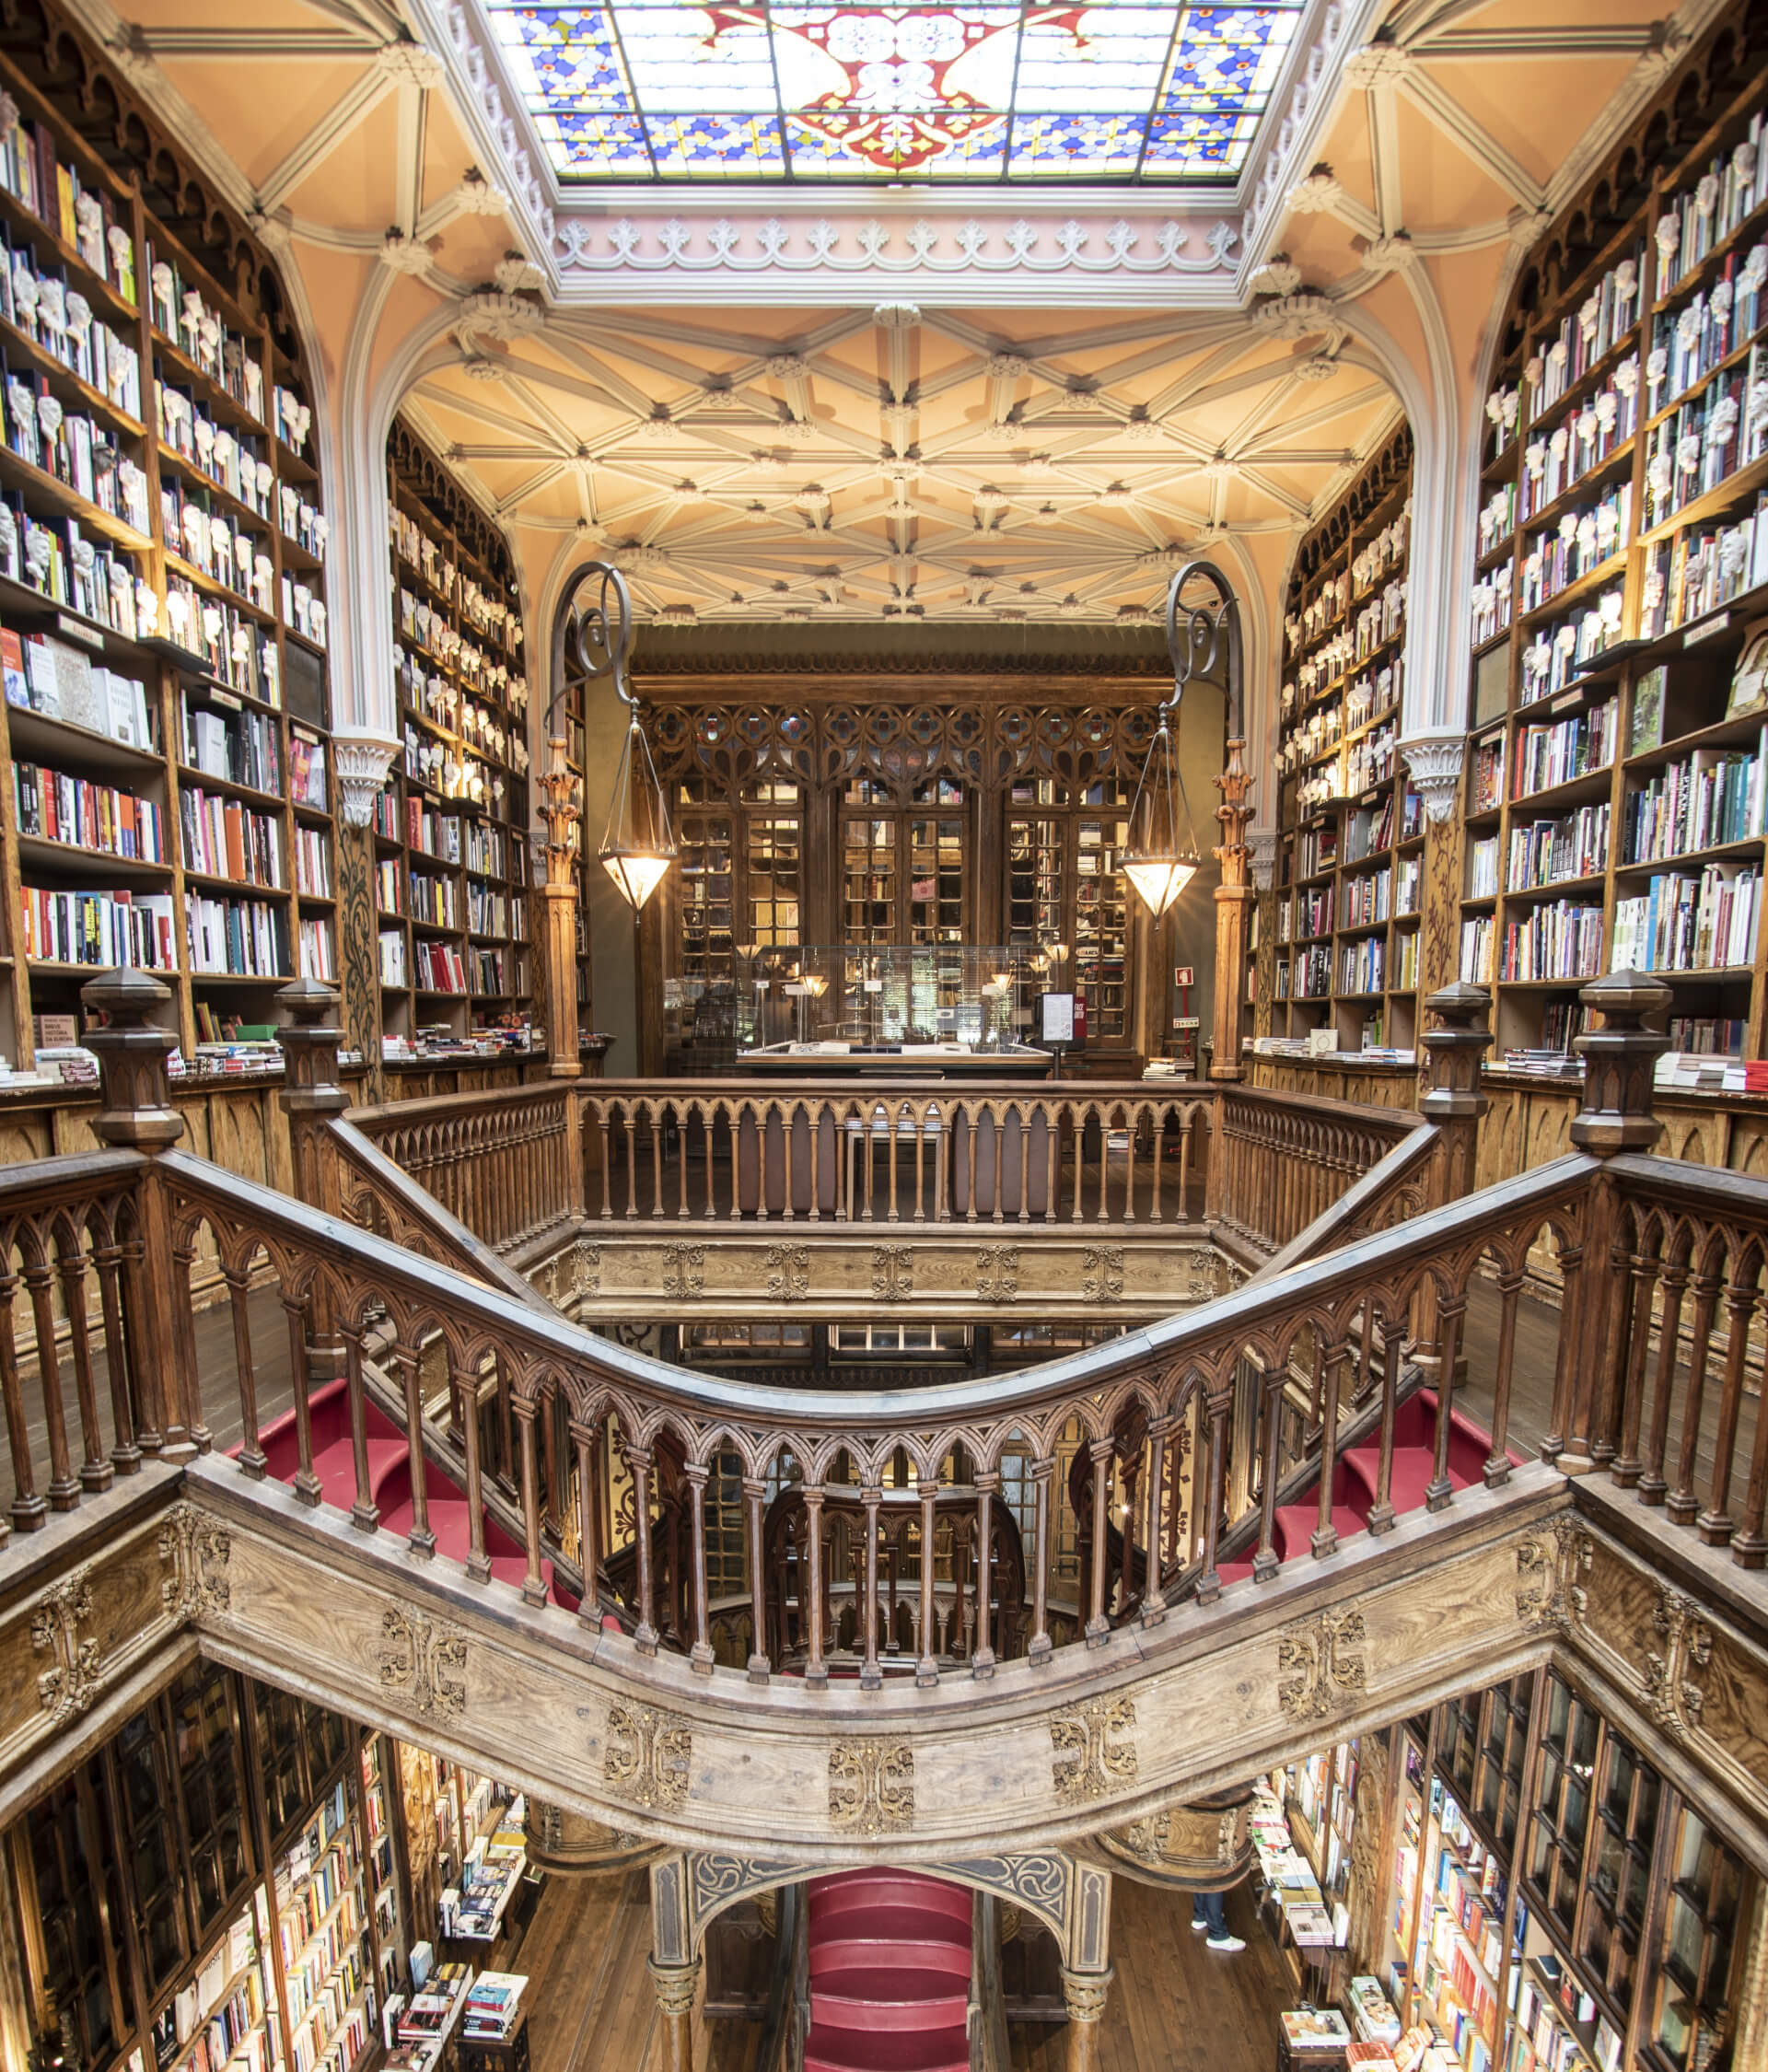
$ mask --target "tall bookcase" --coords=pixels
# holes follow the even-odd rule
[[[403,751],[376,807],[376,884],[384,1033],[414,1040],[431,1029],[457,1037],[527,1015],[533,996],[529,905],[528,694],[518,591],[506,545],[494,528],[404,424],[396,422],[389,446],[398,707]]]
[[[1334,1049],[1413,1048],[1417,1036],[1416,996],[1425,844],[1422,805],[1397,755],[1402,704],[1411,510],[1412,435],[1403,424],[1392,432],[1342,498],[1301,546],[1286,600],[1278,757],[1278,838],[1274,880],[1270,1034],[1297,1038],[1330,1030]]]
[[[1668,79],[1659,98],[1549,233],[1518,280],[1489,399],[1474,590],[1460,975],[1494,985],[1498,1056],[1551,1065],[1582,1029],[1577,986],[1614,967],[1649,969],[1672,986],[1671,1047],[1760,1058],[1763,1044],[1762,932],[1757,925],[1768,822],[1768,705],[1750,644],[1768,608],[1768,154],[1762,147],[1768,60],[1746,47],[1733,9]]]
[[[117,139],[159,134],[152,119],[83,128],[90,114],[58,86],[41,88],[30,45],[0,50],[0,84],[20,111],[0,157],[0,758],[11,766],[0,794],[0,1055],[30,1065],[34,1017],[79,1018],[78,989],[98,967],[127,960],[159,969],[185,1053],[238,1026],[272,1023],[275,988],[298,973],[334,978],[337,952],[325,581],[327,526],[298,349],[268,265],[218,204],[192,214],[184,192],[159,193],[162,160],[128,163]],[[187,226],[226,226],[199,249]]]

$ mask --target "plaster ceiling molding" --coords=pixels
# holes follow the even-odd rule
[[[1460,731],[1401,742],[1400,749],[1413,781],[1421,794],[1428,821],[1442,824],[1453,817],[1460,796],[1465,738]]]
[[[498,291],[474,294],[463,299],[452,332],[458,343],[470,350],[481,336],[504,341],[530,337],[543,330],[545,314],[539,305],[516,294]]]
[[[1169,215],[1102,224],[1080,219],[924,218],[906,220],[851,213],[812,216],[739,218],[676,214],[658,222],[648,216],[561,214],[553,245],[564,301],[602,300],[606,286],[590,286],[590,277],[720,274],[777,285],[781,275],[820,274],[858,276],[940,279],[960,274],[1013,287],[1036,280],[1169,276],[1215,284],[1227,302],[1239,244],[1239,226],[1225,218],[1188,222]]]
[[[1349,334],[1331,302],[1318,294],[1294,294],[1258,304],[1250,313],[1253,323],[1269,334],[1281,339],[1297,342],[1309,338],[1324,340],[1326,352],[1336,353]]]
[[[453,214],[477,217],[494,217],[506,214],[509,207],[509,196],[504,190],[489,180],[473,168],[444,200]]]
[[[1255,295],[1290,296],[1301,289],[1303,283],[1301,269],[1282,253],[1266,261],[1253,274],[1250,285]]]
[[[397,229],[389,229],[376,253],[380,262],[395,274],[414,277],[425,276],[431,270],[435,260],[435,251],[430,242]]]
[[[499,293],[513,297],[524,291],[537,290],[542,284],[542,271],[520,252],[512,250],[493,267],[493,281]]]
[[[1329,0],[1319,15],[1315,38],[1296,67],[1284,111],[1274,124],[1266,117],[1262,155],[1249,182],[1244,183],[1243,250],[1255,263],[1263,256],[1262,247],[1280,218],[1279,205],[1297,183],[1303,164],[1312,165],[1340,88],[1339,62],[1343,52],[1361,42],[1386,8],[1387,0]]]
[[[1362,255],[1366,269],[1381,275],[1407,271],[1416,263],[1419,254],[1409,235],[1402,229],[1369,240]]]
[[[483,146],[491,147],[509,181],[509,192],[525,210],[539,250],[550,249],[555,222],[547,183],[541,179],[526,146],[520,126],[505,105],[503,90],[495,72],[477,40],[471,10],[459,0],[438,6],[435,0],[412,0],[412,12],[423,27],[427,41],[442,52],[459,100],[467,110]]]

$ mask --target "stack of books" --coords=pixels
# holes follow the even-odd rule
[[[517,2020],[519,2001],[527,1982],[526,1975],[487,1971],[481,1973],[468,1993],[463,2023],[464,2035],[470,2040],[502,2040],[507,2037]]]

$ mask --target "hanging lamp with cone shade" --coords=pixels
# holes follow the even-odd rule
[[[609,563],[592,562],[580,568],[568,588],[574,604],[561,626],[560,684],[608,677],[630,717],[617,766],[608,820],[596,855],[619,891],[636,914],[643,908],[678,856],[665,796],[626,675],[634,631],[630,594],[620,570]],[[599,582],[594,596],[585,596],[586,585]]]
[[[1225,629],[1233,640],[1237,599],[1212,564],[1191,564],[1174,575],[1168,592],[1166,634],[1174,674],[1174,691],[1158,707],[1157,722],[1132,803],[1127,843],[1120,859],[1122,870],[1152,915],[1158,919],[1175,904],[1201,868],[1202,858],[1179,763],[1172,723],[1189,681],[1214,671]],[[1214,578],[1219,603],[1188,610],[1181,606],[1181,591],[1197,569]]]

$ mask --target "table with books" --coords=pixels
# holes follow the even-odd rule
[[[1337,2010],[1306,2006],[1280,2011],[1279,2072],[1343,2072],[1352,2038],[1348,2024]]]
[[[526,1975],[487,1971],[479,1973],[468,1994],[461,2032],[461,2072],[529,2072],[529,2044],[523,1993],[528,1982]]]
[[[487,1944],[495,1942],[527,1868],[525,1834],[520,1825],[500,1825],[491,1836],[474,1844],[463,1867],[459,1886],[442,1895],[443,1935],[446,1940]]]
[[[453,2047],[465,2010],[473,1975],[464,1963],[443,1963],[413,1996],[398,2017],[393,2050],[384,2062],[383,2072],[446,2072],[454,2062]]]

